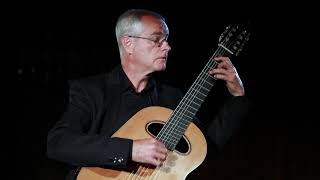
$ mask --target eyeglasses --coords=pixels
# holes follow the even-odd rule
[[[155,45],[158,45],[158,47],[161,47],[164,42],[167,42],[168,38],[168,35],[165,36],[165,37],[149,38],[145,37],[137,36],[128,35],[128,37],[137,38],[143,39],[151,41],[155,43]]]

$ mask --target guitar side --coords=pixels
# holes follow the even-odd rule
[[[151,166],[138,165],[136,170],[132,171],[122,171],[97,167],[82,167],[78,175],[77,180],[101,180],[118,179],[143,178],[159,179],[180,180],[185,179],[187,175],[200,165],[204,160],[207,153],[207,144],[204,136],[198,127],[191,122],[184,134],[189,145],[188,151],[184,153],[181,153],[175,150],[169,152],[167,157],[162,166],[155,168],[149,167]],[[114,133],[112,137],[116,137],[129,138],[134,140],[139,139],[147,138],[151,137],[147,130],[148,123],[157,122],[166,122],[169,118],[173,111],[167,108],[156,106],[152,106],[143,109],[138,112],[123,125],[118,131]]]

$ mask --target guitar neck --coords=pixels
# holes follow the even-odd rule
[[[223,48],[219,46],[215,53],[210,59],[205,66],[182,99],[174,111],[169,120],[162,129],[158,135],[157,138],[165,144],[168,149],[173,150],[183,135],[190,123],[195,116],[204,101],[214,85],[217,80],[211,75],[209,73],[210,70],[215,68],[218,62],[213,59],[218,56],[223,55],[227,52]]]
[[[216,82],[215,78],[209,74],[209,71],[215,68],[218,64],[218,62],[214,60],[215,57],[220,56],[229,56],[233,55],[237,56],[242,49],[246,41],[248,41],[249,34],[246,30],[239,32],[238,27],[234,27],[228,26],[219,38],[218,48],[216,50],[194,82],[176,108],[172,114],[170,118],[158,134],[157,139],[164,143],[169,150],[174,150],[176,146],[185,132],[189,125],[192,120],[198,111],[202,104]]]

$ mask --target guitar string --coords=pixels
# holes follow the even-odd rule
[[[159,174],[160,170],[163,166],[161,166],[160,165],[159,170],[157,170],[155,175],[153,179],[152,177],[152,180],[157,179],[160,174],[160,172]],[[172,151],[171,151],[167,154],[171,154],[174,152]],[[165,160],[164,162],[166,162]]]
[[[133,171],[129,173],[127,178],[125,179],[128,180],[132,179],[133,178],[129,176],[133,175],[132,176],[136,173],[133,173],[134,169]]]
[[[132,171],[131,171],[126,179],[130,179],[134,178],[135,175],[137,175],[137,172],[136,174],[135,170],[140,171],[141,171],[140,166],[142,164],[136,164]],[[154,106],[154,104],[153,100],[151,96],[149,96],[149,98],[152,106],[153,104]],[[132,176],[132,177],[129,176],[133,175]]]
[[[211,77],[212,76],[208,75],[208,71],[212,69],[218,64],[217,62],[212,59],[217,56],[218,53],[219,55],[220,47],[218,47],[216,51],[212,57],[209,60],[207,64],[200,74],[196,80],[197,81],[201,81],[203,82],[197,84],[200,84],[199,89],[203,87],[202,86],[205,80],[207,80],[207,78]],[[145,169],[147,170],[144,170],[141,176],[143,177],[145,173],[147,173],[149,169]],[[154,178],[153,179],[157,177],[159,171],[156,170],[156,173]],[[191,100],[187,103],[191,103],[193,101]],[[194,88],[190,88],[189,90],[191,89],[196,89]],[[184,106],[180,106],[180,110],[182,107]],[[213,66],[211,69],[212,64],[213,62]],[[173,124],[176,126],[178,124]],[[222,49],[221,49],[222,52],[224,50]],[[192,90],[189,92],[191,92],[190,95],[192,92]],[[192,96],[193,98],[196,96]],[[204,80],[203,80],[204,78],[206,79]],[[194,85],[192,86],[197,86],[195,85]],[[158,137],[161,138],[161,137],[162,136]],[[205,77],[203,77],[204,75]],[[194,84],[196,84],[195,82]],[[176,122],[178,123],[178,121]],[[167,137],[169,137],[168,135]],[[165,138],[164,140],[166,140]],[[178,106],[179,108],[179,105]],[[181,120],[181,117],[180,118]]]
[[[154,177],[153,179],[152,177],[152,180],[155,179],[157,179],[157,176],[161,174],[159,173],[161,169],[162,166],[159,166],[159,169],[158,166]]]
[[[203,82],[197,84],[199,84],[199,90],[204,87],[204,83],[207,82],[208,78],[215,78],[208,74],[208,71],[214,69],[217,64],[218,64],[217,61],[213,60],[215,56],[216,58],[218,54],[219,56],[226,52],[228,52],[229,47],[232,43],[228,46],[225,45],[224,47],[227,47],[227,49],[222,48],[219,50],[220,47],[219,46],[216,52],[217,52],[217,54],[212,56],[209,61],[209,62],[206,66],[204,69],[207,71],[201,72],[200,77],[203,76],[201,77],[203,78],[198,80]],[[152,179],[157,179],[158,175],[159,177],[159,172],[158,168],[154,170],[156,171],[156,173]],[[191,100],[187,103],[193,103],[193,101]],[[213,81],[213,83],[211,87],[210,88],[213,86],[215,81]],[[194,99],[196,96],[191,97]],[[192,90],[190,94],[191,96],[192,94]],[[183,116],[181,116],[177,118],[181,118]],[[209,93],[210,89],[209,90],[207,93]],[[200,108],[201,104],[200,106],[197,108]],[[180,109],[183,107],[181,106],[179,107],[181,107]],[[220,44],[223,45],[223,43]],[[208,65],[209,65],[208,68],[207,65]],[[149,179],[151,177],[150,175]],[[202,77],[205,76],[204,78]],[[195,93],[196,95],[196,90]],[[213,66],[212,64],[213,62]],[[195,85],[197,85],[196,83]],[[200,90],[199,92],[201,92]],[[195,104],[197,104],[196,102]],[[188,104],[187,106],[189,106]],[[185,108],[184,110],[186,110]],[[183,122],[183,119],[182,120]],[[177,122],[178,124],[178,121]]]
[[[141,171],[140,172],[142,171],[142,175],[141,173],[138,174],[139,178],[139,180],[141,180],[141,178],[144,178],[146,172],[147,173],[149,173],[148,169],[149,171],[149,165],[146,167],[142,167]],[[156,168],[152,168],[155,170],[159,167],[157,166]],[[148,174],[145,176],[147,177]],[[141,168],[140,166],[139,169]],[[151,174],[152,176],[152,173]]]
[[[219,48],[221,47],[218,47],[216,51],[212,57],[209,60],[205,67],[201,72],[196,81],[200,81],[199,85],[200,85],[198,89],[201,89],[206,80],[211,77],[212,79],[212,75],[208,75],[208,71],[215,68],[215,67],[218,63],[214,60],[213,59],[219,55]],[[148,172],[149,168],[142,167],[140,170],[141,166],[138,170],[140,177],[143,177],[146,172]],[[190,96],[192,95],[192,90],[195,89],[194,86],[196,87],[197,83],[195,83],[194,83],[192,87],[189,89],[190,93],[190,95],[187,93],[187,97],[188,95]],[[178,105],[177,112],[183,107]],[[191,100],[189,100],[188,104],[194,102]],[[155,177],[156,177],[159,171],[158,172],[155,168],[156,172]],[[180,118],[183,122],[182,116],[181,116],[176,119]],[[175,127],[179,122],[179,119],[175,125],[174,123]],[[221,48],[221,52],[225,51],[223,50],[225,49]],[[196,97],[193,95],[192,99],[194,99]],[[211,69],[210,65],[211,67],[213,62],[213,66]],[[184,110],[185,112],[187,108],[185,108]],[[180,114],[182,114],[181,111]],[[161,132],[162,131],[158,132],[161,133]],[[162,136],[158,137],[161,138],[161,137]],[[159,138],[157,137],[156,137],[157,139]],[[204,78],[202,77],[205,76]],[[213,84],[212,87],[214,84],[213,82]],[[196,91],[195,94],[197,93]],[[184,97],[183,100],[185,99]],[[188,106],[190,105],[185,105]],[[168,137],[171,135],[167,136]],[[142,175],[141,173],[142,170]],[[208,91],[207,93],[209,93]],[[174,118],[173,116],[172,118]]]
[[[145,173],[150,173],[147,171],[152,168],[148,168],[152,166],[147,164],[145,165],[139,166],[139,170],[140,170],[138,174],[137,173],[138,176],[136,177],[140,178],[137,180],[141,180],[142,177],[144,180],[144,175],[146,178],[148,174],[145,176]]]
[[[140,170],[139,172],[137,178],[138,176],[138,180],[141,180],[141,177],[142,179],[145,171],[145,166],[150,166],[148,165],[142,165],[142,166],[139,166],[139,171]],[[141,167],[142,167],[141,170],[140,167]],[[142,175],[141,173],[142,171]],[[147,168],[148,170],[148,167]]]
[[[207,82],[208,78],[213,78],[216,80],[214,77],[212,77],[207,71],[210,69],[208,69],[204,72],[202,71],[200,76],[205,76],[205,78],[201,78],[198,80],[203,82],[199,83],[194,83],[192,86],[199,84],[199,89],[197,90],[196,88],[191,88],[188,90],[193,89],[195,89],[195,95],[192,94],[192,90],[189,94],[193,96],[192,99],[189,100],[188,104],[185,103],[187,107],[183,109],[184,111],[183,113],[178,114],[178,112],[181,108],[178,111],[177,109],[177,114],[180,115],[177,119],[180,118],[180,120],[178,120],[174,121],[176,122],[175,126],[171,126],[173,130],[170,131],[174,133],[168,133],[167,132],[168,136],[167,140],[171,134],[176,134],[174,131],[175,129],[178,130],[178,133],[179,136],[184,133],[185,129],[182,129],[182,131],[179,131],[180,130],[176,127],[180,121],[180,124],[183,125],[187,126],[188,125],[190,121],[187,121],[183,119],[182,120],[184,113],[185,115],[185,111],[186,111],[190,112],[186,109],[193,106],[189,104],[195,103],[196,104],[194,101],[195,98],[199,99],[201,98],[197,98],[196,93],[199,92],[201,93],[201,91],[197,91],[199,90],[204,87],[203,83]],[[243,33],[244,32],[237,34],[237,38],[233,39],[233,41],[229,43],[229,42],[226,41],[224,45],[224,42],[220,43],[218,48],[217,49],[217,55],[214,55],[212,56],[207,64],[204,69],[206,69],[208,64],[209,66],[209,68],[214,69],[215,67],[218,63],[214,60],[213,60],[218,54],[219,56],[227,52],[232,53],[229,49],[232,45],[236,44],[235,41],[237,41],[242,38],[244,39],[246,39],[242,37]],[[234,31],[235,29],[231,28],[233,29],[230,29],[228,35]],[[176,143],[180,142],[178,141],[181,140],[176,138],[174,139],[178,140]],[[212,64],[213,62],[213,66],[212,68],[210,67]],[[210,90],[205,95],[206,97]],[[214,80],[212,86],[213,86],[215,82]],[[193,114],[195,115],[197,111]],[[197,108],[200,108],[201,104],[200,106]],[[220,50],[218,49],[221,48]]]
[[[207,74],[209,70],[214,68],[217,64],[217,62],[212,59],[217,56],[219,54],[220,48],[219,46],[214,54],[209,60],[204,69],[203,69],[198,77],[195,82],[200,81],[201,83],[201,84],[199,83],[197,84],[203,85],[204,81],[207,80],[208,77],[212,77],[209,75],[207,75]],[[196,86],[197,83],[194,83],[192,87],[188,90],[190,90],[190,93],[187,92],[187,96],[185,97],[193,95],[192,94],[192,89],[197,89],[193,86],[197,87]],[[143,170],[143,173],[141,174],[142,178],[146,172],[147,174],[148,170],[149,169]],[[180,106],[178,105],[177,111],[184,107],[180,105]],[[166,137],[165,138],[164,140],[168,139],[170,135]],[[179,122],[179,119],[175,125],[174,123],[175,127]],[[190,99],[188,103],[190,103],[193,101],[191,100]],[[157,171],[155,176],[157,176],[157,175],[159,171]],[[200,90],[201,87],[202,86],[198,86]],[[193,98],[195,98],[194,94],[192,97]],[[182,99],[185,101],[186,98],[184,98]],[[176,119],[180,118],[180,120],[182,116],[181,116]],[[212,64],[213,62],[213,66],[211,69]],[[159,138],[161,139],[161,134]],[[223,51],[222,47],[221,50],[222,51]],[[183,103],[183,105],[185,104],[187,103]],[[186,110],[186,107],[185,109],[182,110]],[[202,79],[206,78],[205,79],[205,80]],[[182,114],[182,113],[183,112],[179,113]],[[144,168],[145,167],[141,168],[144,169]],[[174,118],[173,116],[172,118]],[[206,77],[203,77],[204,76]]]
[[[215,57],[220,56],[227,52],[229,52],[228,50],[233,43],[229,43],[229,45],[227,45],[228,42],[223,42],[219,44],[225,47],[223,47],[219,46],[214,54],[209,60],[209,61],[202,72],[201,73],[199,77],[202,77],[199,79],[200,83],[194,84],[195,86],[198,85],[198,89],[194,88],[193,88],[195,92],[193,96],[192,92],[191,90],[190,97],[192,94],[192,99],[198,98],[195,96],[198,90],[202,89],[200,88],[205,88],[204,84],[209,82],[210,78],[214,78],[214,80],[216,80],[217,79],[213,77],[208,73],[210,69],[211,70],[214,69],[217,64],[218,66],[218,62],[214,60]],[[201,104],[199,105],[192,100],[189,100],[188,104],[185,106],[189,107],[189,104],[194,103],[198,105],[199,107],[197,108],[200,108]],[[182,125],[184,121],[185,122],[187,122],[183,119],[181,119],[183,115],[179,117],[182,121]],[[215,81],[214,82],[213,80],[212,84],[208,83],[212,86],[210,88],[212,88],[214,85]],[[154,178],[153,179],[157,177],[159,171],[156,171],[156,174]],[[207,93],[205,96],[207,96],[211,89],[209,89]],[[179,122],[180,121],[175,121],[178,122],[174,125],[176,126]],[[186,111],[186,108],[182,110]],[[174,130],[176,128],[172,126]],[[181,107],[179,110],[183,107],[181,106],[179,107]],[[235,41],[236,41],[236,39],[232,40]],[[227,49],[223,48],[226,47]],[[184,128],[183,133],[185,130]],[[240,35],[241,34],[237,35],[240,36]],[[199,91],[200,93],[202,92],[200,91]],[[170,136],[169,134],[168,138]],[[183,132],[178,132],[181,133]]]
[[[178,115],[178,118],[182,118],[180,116],[184,114],[181,111],[182,108],[190,103],[191,101],[192,103],[191,99],[188,103],[188,104],[184,103],[187,101],[187,97],[191,95],[192,95],[192,91],[195,91],[195,89],[194,87],[196,86],[197,82],[202,80],[201,78],[208,73],[208,66],[210,67],[212,64],[212,62],[214,63],[217,61],[213,61],[212,60],[219,52],[219,46],[216,51],[210,59],[203,70],[201,71],[200,76],[198,76],[195,82],[192,86],[188,91],[186,95],[188,95],[187,96],[183,98],[176,109],[176,113],[173,113],[173,116],[169,118],[174,120],[175,116],[177,116]],[[159,133],[160,134],[159,138],[163,138],[162,134],[163,135],[167,135],[164,133],[163,132],[167,131],[169,126],[165,126]],[[175,126],[171,126],[172,128],[170,129],[176,128]],[[179,121],[174,121],[174,123],[178,122]],[[172,121],[167,122],[170,123],[172,123]],[[186,109],[187,108],[183,109],[185,111]],[[193,99],[195,98],[194,96]],[[204,72],[205,70],[205,74]]]
[[[159,176],[160,175],[160,171],[156,171],[154,177],[151,179],[157,179]],[[166,142],[167,140],[170,136],[170,135],[166,137],[164,139]],[[178,121],[180,120],[176,121],[177,123],[173,125],[175,126],[173,128],[176,126],[178,125],[176,124],[180,123]],[[183,106],[180,106],[180,108],[183,108]],[[179,115],[178,117],[175,118],[179,119]],[[173,149],[171,153],[172,153],[174,149]],[[190,102],[189,100],[188,105]],[[208,67],[204,68],[207,69],[207,68]],[[200,75],[203,76],[205,75]],[[181,115],[180,118],[181,120]],[[187,104],[186,106],[188,106]]]
[[[140,178],[138,177],[140,173],[141,170],[142,172],[142,169],[140,169],[140,165],[138,164],[137,164],[132,172],[130,173],[128,178],[131,179],[135,178],[133,179]],[[132,176],[132,177],[129,176],[133,175]],[[135,171],[136,169],[136,173]]]
[[[216,52],[210,59],[209,61],[202,72],[201,73],[199,77],[202,77],[197,80],[201,82],[194,85],[196,86],[193,87],[196,87],[197,84],[199,88],[198,87],[199,91],[203,86],[204,88],[204,83],[211,77],[212,79],[212,76],[208,74],[208,71],[214,68],[218,63],[212,59],[218,55],[221,55],[224,50],[218,48]],[[195,89],[195,94],[197,89],[195,88],[194,88],[189,92],[191,92],[189,96],[191,96],[192,94],[192,90]],[[186,106],[189,106],[190,103],[194,103],[193,102],[191,99]],[[157,177],[159,171],[157,171],[155,177]],[[193,94],[192,98],[193,100],[195,97]],[[182,116],[178,117],[179,118],[181,119]],[[178,120],[176,125],[175,123],[175,127],[178,123]],[[212,85],[213,87],[214,83],[214,81]],[[184,106],[180,106],[181,108],[179,110]],[[209,93],[208,91],[207,93]]]
[[[210,70],[207,68],[213,69],[215,65],[217,65],[216,61],[212,60],[217,55],[213,55],[210,59],[210,61],[209,61],[205,68],[207,70],[204,72],[202,71],[200,75],[201,78],[198,80],[203,82],[199,83],[194,83],[192,87],[188,90],[191,90],[191,93],[187,93],[190,97],[191,95],[193,96],[192,99],[196,99],[195,98],[202,100],[196,96],[197,91],[199,92],[198,94],[202,93],[205,97],[206,96],[208,95],[201,92],[204,92],[199,91],[202,87],[204,91],[206,89],[205,86],[202,84],[207,83],[208,83],[208,78],[214,78],[206,71]],[[198,108],[200,108],[201,104],[200,105],[198,104],[193,100],[189,100],[189,102],[187,103],[184,103],[185,106],[193,108],[192,104],[195,104],[199,106]],[[185,112],[182,115],[181,110],[180,112],[182,105],[181,107],[179,103],[177,110],[178,119],[179,117],[181,119],[183,115],[184,117]],[[220,52],[226,52],[226,49],[221,49],[221,51],[219,50],[220,46],[219,46],[216,52],[218,53],[216,54],[223,54]],[[187,125],[190,123],[187,121],[183,121],[184,120],[181,121],[182,125]],[[180,121],[176,121],[177,124],[175,124],[175,126],[170,126],[174,129],[180,130],[176,127],[176,126],[179,122]],[[196,112],[188,111],[186,107],[184,110],[184,111],[190,112],[196,114]],[[184,131],[179,131],[180,134],[185,131],[185,129],[181,129]],[[193,88],[199,85],[199,89]],[[227,47],[231,45],[232,43],[230,44],[223,47]],[[195,91],[194,95],[192,94],[192,90]],[[183,102],[185,102],[188,100],[186,98],[182,99],[186,101]],[[206,93],[209,93],[210,89],[207,89],[209,91]],[[213,62],[213,68],[209,67],[212,66]],[[174,114],[172,118],[173,120],[174,118]],[[186,124],[183,124],[183,122],[186,122]],[[172,134],[176,134],[174,131]],[[214,81],[212,85],[213,86],[215,81]],[[223,45],[223,43],[219,44],[222,45]],[[208,65],[209,65],[208,68],[207,65]],[[205,76],[205,78],[202,77]],[[176,140],[178,139],[176,138],[175,138]],[[169,135],[168,138],[170,135],[169,133]]]
[[[159,137],[159,139],[164,138],[164,142],[165,141],[171,137],[169,136],[173,133],[162,133],[167,131],[169,132],[173,130],[171,129],[176,129],[176,128],[181,118],[182,120],[183,115],[187,110],[186,106],[189,106],[193,101],[196,97],[195,95],[197,92],[201,87],[201,86],[196,87],[198,86],[196,85],[202,85],[208,77],[212,77],[207,75],[209,70],[214,68],[217,63],[214,61],[212,59],[217,56],[220,52],[220,47],[218,47],[216,51],[211,58],[210,58],[205,67],[197,78],[195,82],[189,89],[186,95],[180,103],[176,109],[176,113],[173,113],[173,116],[169,118],[172,119],[172,120],[167,123],[173,123],[174,126],[166,126],[159,132],[161,133]],[[213,68],[209,67],[212,66],[212,62],[214,67]],[[190,96],[192,96],[192,97],[189,101]],[[204,75],[206,79],[204,81]]]
[[[192,95],[193,90],[194,91],[196,91],[195,86],[194,84],[190,89],[188,93],[187,91],[187,96],[183,98],[184,99],[180,102],[182,103],[178,105],[176,112],[173,113],[172,117],[170,117],[171,121],[168,122],[167,126],[164,127],[162,132],[159,133],[161,133],[159,137],[159,139],[163,140],[166,142],[170,143],[170,146],[175,144],[171,144],[173,143],[167,140],[170,139],[171,134],[167,134],[164,132],[169,132],[173,130],[171,129],[175,129],[179,122],[179,117],[180,119],[183,115],[183,111],[187,111],[187,108],[184,107],[188,106],[192,102],[187,100],[187,98]],[[168,124],[172,125],[174,126],[169,126]],[[195,98],[194,96],[193,98]],[[190,112],[189,110],[188,112]],[[174,131],[173,133],[175,133]]]
[[[201,73],[199,77],[204,76],[205,76],[205,81],[204,79],[203,81],[204,78],[200,79],[197,78],[197,80],[201,81],[202,79],[201,85],[203,85],[206,80],[211,77],[212,79],[212,76],[207,74],[209,73],[207,72],[206,74],[205,72],[215,68],[215,67],[218,63],[214,60],[213,61],[214,57],[217,57],[217,55],[213,55],[210,59],[209,61],[205,67],[206,71],[203,73],[204,70]],[[218,55],[222,55],[224,53],[220,53],[222,52],[226,52],[226,50],[222,48],[221,49],[221,51],[219,49],[220,47],[218,47],[216,52],[217,52]],[[153,179],[154,179],[155,177],[156,179],[159,174],[159,170],[158,170],[159,168],[158,167],[155,169],[156,173]],[[144,172],[143,170],[143,174],[148,171],[149,168],[147,168]],[[199,89],[203,87],[204,86],[199,86]],[[212,64],[210,63],[213,63],[213,67],[211,69]],[[190,99],[189,103],[192,102]],[[194,98],[196,96],[193,96],[193,100]],[[179,111],[178,109],[177,107],[177,111]],[[212,87],[214,84],[213,82]],[[181,106],[180,106],[181,108],[180,109],[183,107]],[[221,43],[222,45],[224,44],[222,43]],[[227,46],[226,46],[224,47],[229,47]],[[208,67],[206,66],[208,65],[209,65]],[[191,89],[190,87],[189,91]],[[151,174],[152,175],[153,171]],[[208,91],[207,93],[209,93]],[[209,70],[208,68],[209,67]],[[179,105],[178,106],[179,108]],[[144,167],[143,168],[144,170]]]
[[[142,177],[146,174],[144,173],[147,173],[149,169],[145,169],[145,167],[141,167],[143,168],[139,167],[140,171],[138,170],[139,171],[138,175],[141,177]],[[155,175],[156,177],[159,171],[157,171],[157,173]],[[143,171],[142,173],[141,175],[141,171]],[[164,140],[165,140],[165,139],[164,138]]]
[[[153,179],[152,177],[152,180],[154,179],[158,179],[158,177],[160,174],[161,173],[157,173],[160,171],[160,167],[159,169],[156,173]]]
[[[131,175],[134,176],[135,172],[134,174],[135,168],[133,168],[133,170],[129,173],[127,178],[125,179],[128,180],[132,179]]]
[[[133,169],[131,173],[130,173],[128,178],[126,179],[130,179],[135,178],[133,177],[138,174],[136,173],[141,169],[137,167],[141,167],[140,166],[138,163]],[[132,176],[132,177],[129,176],[133,175]],[[136,172],[135,173],[135,171],[136,171]]]

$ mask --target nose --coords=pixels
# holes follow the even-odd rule
[[[165,50],[170,51],[171,50],[171,46],[169,45],[168,41],[164,40],[166,41],[163,41],[163,42],[160,46],[162,50]]]

